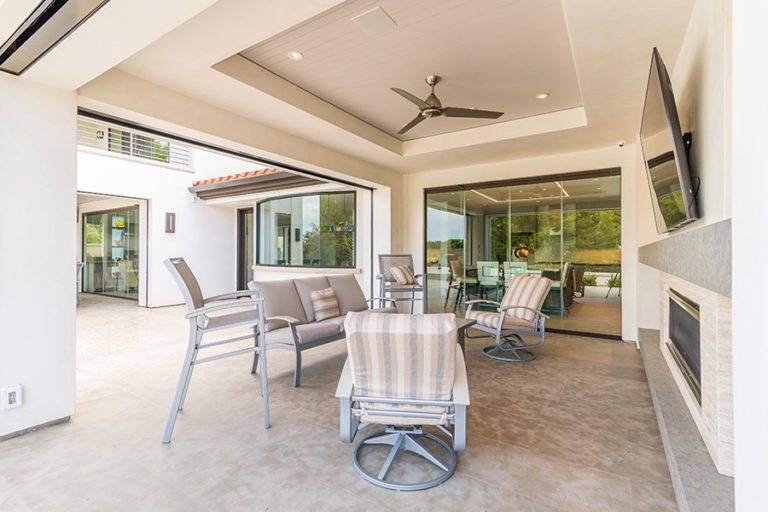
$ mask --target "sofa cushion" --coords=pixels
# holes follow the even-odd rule
[[[295,279],[294,282],[306,316],[307,321],[311,322],[315,320],[315,313],[311,298],[311,292],[328,288],[330,285],[327,278],[323,276]]]
[[[336,293],[341,315],[344,315],[350,311],[357,312],[368,310],[368,304],[355,276],[351,274],[338,275],[328,276],[329,283]]]
[[[339,304],[333,288],[329,288],[320,290],[312,291],[310,295],[314,311],[315,318],[318,322],[329,318],[340,316]]]
[[[339,335],[340,337],[342,330],[341,325],[335,322],[324,321],[326,322],[316,322],[300,325],[296,328],[300,343],[305,343]]]
[[[259,281],[254,281],[248,284],[250,289],[260,291],[261,295],[264,299],[264,309],[266,317],[281,316],[289,316],[297,318],[301,324],[307,322],[305,311],[293,280]],[[270,320],[266,322],[266,328],[267,332],[287,326],[287,322],[276,320]]]

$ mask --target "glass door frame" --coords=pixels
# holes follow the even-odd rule
[[[483,182],[477,182],[427,188],[423,189],[423,267],[426,273],[428,256],[428,198],[429,194],[449,192],[468,192],[476,188],[504,187],[550,183],[557,181],[565,182],[569,181],[593,178],[618,177],[621,182],[623,177],[620,167],[613,167],[591,170],[552,174]],[[620,335],[553,328],[548,327],[547,331],[551,332],[605,339],[622,340]],[[560,220],[561,252],[563,245],[563,218],[562,211],[563,199],[561,194],[561,211]],[[424,310],[429,311],[429,293],[425,292]],[[562,257],[559,265],[561,277],[564,269],[564,263]],[[619,201],[623,202],[623,196],[620,191]],[[465,240],[464,248],[465,254],[468,247]],[[563,288],[560,292],[562,302]],[[465,204],[463,210],[467,211]],[[623,258],[620,267],[623,265]]]
[[[254,207],[237,208],[237,277],[236,290],[245,290],[247,286],[248,274],[247,264],[248,260],[248,249],[254,251],[253,256],[253,261],[255,265],[255,250],[256,252],[255,242],[249,249],[246,239],[246,227],[247,215],[251,213],[251,221],[253,224],[251,228],[254,238],[256,237],[256,220]]]
[[[115,214],[119,212],[124,212],[135,211],[137,215],[136,226],[136,236],[138,245],[137,254],[137,265],[141,265],[143,248],[141,232],[141,206],[137,204],[135,205],[92,211],[83,212],[80,214],[81,224],[81,242],[82,260],[85,265],[82,271],[84,275],[87,270],[87,225],[86,218],[89,216]],[[138,283],[136,297],[133,297],[105,292],[90,292],[83,290],[83,293],[92,293],[120,299],[123,299],[140,302],[141,298],[141,291],[140,293],[141,281],[139,267],[136,272],[136,276]],[[82,285],[85,289],[86,282],[85,275],[82,276]]]

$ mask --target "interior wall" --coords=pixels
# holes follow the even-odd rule
[[[622,339],[637,342],[637,247],[636,236],[634,183],[636,179],[635,150],[633,143],[622,147],[614,147],[551,155],[534,158],[521,159],[464,167],[403,175],[403,242],[405,251],[413,254],[417,273],[424,272],[424,189],[435,187],[468,183],[475,183],[619,167],[622,171]]]
[[[693,230],[731,218],[731,178],[729,155],[730,100],[727,93],[730,89],[729,0],[698,0],[693,8],[690,20],[675,66],[669,70],[683,132],[691,131],[693,139],[689,160],[692,174],[702,179],[697,199],[701,219],[673,233],[659,234],[656,230],[648,180],[638,136],[636,140],[636,168],[637,244],[643,246],[686,231]],[[640,264],[640,280],[643,284],[639,297],[638,323],[641,328],[660,329],[660,315],[661,272],[650,267]]]
[[[765,121],[768,117],[768,67],[765,63],[765,50],[768,46],[768,31],[765,24],[768,19],[768,3],[743,1],[733,3],[733,80],[732,97],[733,105],[732,158],[733,172],[732,205],[733,278],[732,282],[734,406],[735,432],[735,502],[737,512],[765,511],[768,498],[768,438],[766,434],[768,411],[764,394],[768,387],[768,324],[765,320],[765,291],[768,284],[768,275],[762,271],[762,261],[768,252],[766,191],[768,187],[765,159]]]
[[[0,412],[0,436],[71,416],[75,411],[75,258],[76,250],[72,227],[76,212],[76,94],[33,84],[0,72],[0,233],[0,366],[0,385],[20,383],[23,387],[23,403],[20,407]]]
[[[148,275],[147,306],[154,307],[183,303],[183,299],[177,285],[163,264],[166,258],[181,256],[186,259],[199,281],[204,294],[209,296],[232,291],[236,286],[236,210],[231,207],[209,205],[196,201],[188,189],[195,180],[231,174],[253,169],[255,165],[241,160],[193,149],[193,165],[195,172],[180,171],[138,161],[81,150],[78,154],[78,191],[128,196],[148,199],[148,261],[146,268]],[[176,213],[176,233],[165,233],[165,212]]]

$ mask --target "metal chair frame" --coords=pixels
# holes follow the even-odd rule
[[[426,277],[425,273],[416,274],[414,268],[412,255],[408,254],[389,254],[385,255],[379,255],[379,262],[380,272],[376,277],[380,283],[380,288],[379,297],[386,298],[388,293],[410,293],[411,297],[400,297],[393,299],[397,302],[411,302],[410,313],[413,314],[415,301],[424,301],[425,285],[423,281]],[[387,257],[394,258],[407,258],[410,260],[408,264],[413,273],[417,283],[413,285],[401,285],[392,277],[388,267],[382,271],[382,259]],[[416,297],[416,293],[420,293],[421,297]]]
[[[481,324],[474,324],[471,328],[490,334],[495,340],[496,344],[482,349],[484,354],[490,358],[507,362],[527,362],[536,358],[536,354],[530,350],[543,345],[545,338],[545,323],[549,316],[535,309],[526,306],[514,305],[503,307],[499,302],[484,300],[474,300],[466,302],[468,314],[474,306],[480,304],[488,304],[495,305],[499,314],[496,328],[485,326]],[[509,328],[503,328],[503,322],[508,312],[513,309],[521,309],[526,310],[534,314],[531,329]],[[538,336],[538,342],[530,344],[523,339],[522,335]],[[465,337],[477,339],[486,336],[470,336],[468,332]]]
[[[343,443],[353,443],[356,433],[373,424],[359,420],[364,411],[371,415],[386,417],[391,416],[413,418],[414,426],[399,426],[389,425],[383,430],[366,437],[354,448],[353,463],[355,469],[364,479],[383,488],[409,491],[426,489],[440,484],[452,476],[457,466],[456,452],[466,448],[466,411],[470,403],[465,363],[461,349],[457,344],[456,362],[452,400],[429,400],[397,398],[372,397],[355,395],[350,362],[346,360],[335,395],[340,401],[340,436]],[[443,472],[435,478],[426,482],[408,483],[386,481],[387,474],[402,452],[410,452],[429,461]],[[360,462],[360,451],[364,445],[387,445],[392,447],[383,466],[376,475],[365,470]],[[426,406],[437,406],[443,408],[443,412],[408,411],[365,407],[369,403]],[[436,435],[425,432],[419,424],[419,419],[439,419],[443,422],[436,427],[451,439],[451,445]],[[447,456],[447,461],[442,460],[420,442],[421,437],[429,439],[441,447]]]
[[[269,409],[265,343],[260,333],[265,333],[263,308],[264,300],[258,296],[258,291],[245,290],[204,298],[202,307],[196,308],[188,284],[179,272],[176,265],[187,265],[182,258],[170,258],[164,262],[180,288],[188,308],[185,318],[189,320],[189,335],[187,351],[162,440],[164,444],[170,443],[173,431],[178,414],[183,408],[194,367],[198,365],[237,355],[255,353],[261,355],[264,361],[260,375],[261,394],[263,398],[263,417],[265,430],[269,428]],[[253,334],[243,335],[202,344],[203,334],[252,324],[254,320],[243,321],[210,326],[211,319],[218,318],[209,316],[210,313],[243,308],[257,309],[258,313],[253,328]],[[201,358],[197,356],[200,350],[251,339],[255,342],[253,347],[242,348]],[[250,297],[244,301],[243,297]]]

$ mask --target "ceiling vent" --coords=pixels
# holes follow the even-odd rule
[[[58,44],[110,0],[43,0],[0,48],[0,70],[16,75],[20,75]]]
[[[398,26],[395,22],[384,9],[379,6],[352,18],[351,21],[370,37],[375,37],[392,31]]]

